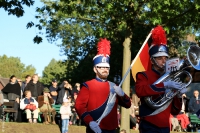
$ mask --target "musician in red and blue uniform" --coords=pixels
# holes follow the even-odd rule
[[[89,133],[115,133],[115,129],[118,127],[117,110],[118,105],[122,106],[126,108],[130,108],[131,104],[130,98],[127,96],[121,88],[117,86],[113,83],[107,80],[108,74],[109,76],[110,66],[109,62],[110,48],[110,43],[111,42],[106,39],[101,39],[98,43],[98,53],[93,59],[94,65],[93,69],[96,74],[96,78],[88,81],[82,84],[82,86],[78,96],[76,100],[75,108],[79,117],[83,120],[86,125],[86,132]],[[108,100],[109,102],[109,106],[107,106]]]
[[[165,72],[165,63],[169,56],[168,53],[168,49],[166,43],[167,43],[165,35],[165,32],[160,25],[152,31],[152,44],[149,50],[149,54],[151,59],[152,69],[144,72],[141,72],[137,73],[136,78],[135,90],[137,95],[141,100],[141,105],[139,108],[140,123],[139,127],[140,133],[170,133],[169,122],[170,113],[174,115],[177,115],[180,111],[182,106],[181,95],[187,91],[187,89],[183,88],[177,96],[176,96],[171,100],[162,106],[158,108],[157,109],[150,106],[145,102],[145,97],[152,97],[153,100],[158,101],[161,97],[159,96],[163,96],[163,94],[171,88],[175,91],[176,91],[182,88],[181,84],[177,82],[170,80],[165,82],[161,82],[157,84],[153,83],[158,80]]]

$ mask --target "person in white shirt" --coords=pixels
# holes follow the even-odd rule
[[[70,108],[71,105],[69,100],[68,99],[64,99],[63,103],[60,109],[61,118],[62,120],[62,133],[67,133],[68,131],[69,120],[72,113],[71,110],[71,106]]]
[[[27,90],[23,93],[25,94],[25,98],[23,98],[20,102],[20,109],[25,110],[26,112],[27,119],[29,120],[29,123],[37,123],[38,113],[38,103],[31,95],[31,91]],[[31,114],[33,111],[33,120],[32,122]]]

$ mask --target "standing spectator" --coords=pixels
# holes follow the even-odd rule
[[[14,114],[14,121],[17,121],[18,115],[19,104],[19,100],[21,92],[21,88],[19,83],[16,82],[16,80],[17,80],[15,75],[13,75],[10,77],[10,81],[2,90],[2,92],[7,95],[9,101],[13,101],[14,103],[14,110],[18,112],[15,112]]]
[[[81,124],[81,119],[79,118],[77,113],[75,109],[75,103],[78,95],[76,94],[78,93],[74,93],[74,99],[72,99],[72,107],[71,105],[72,114],[70,120],[70,124],[76,125],[76,124],[80,126]]]
[[[31,80],[31,76],[30,75],[26,75],[25,79],[26,80],[22,82],[21,88],[23,93],[24,93],[24,90],[27,85],[30,81]]]
[[[27,119],[29,120],[29,123],[37,123],[38,115],[38,102],[32,97],[31,96],[31,92],[28,90],[24,92],[25,96],[26,97],[22,99],[20,103],[20,109],[25,110],[26,112]],[[32,119],[31,114],[33,111],[33,122]]]
[[[121,109],[117,108],[117,114],[118,124],[118,128],[120,128],[121,122],[121,115],[120,110]]]
[[[20,99],[24,98],[23,97],[22,84],[22,80],[21,79],[17,79],[16,82],[19,83],[19,84],[21,88],[21,92]]]
[[[80,90],[80,83],[76,83],[74,87],[71,92],[72,97],[73,99],[74,93],[78,94]]]
[[[185,95],[187,94],[183,94],[182,97],[182,102],[183,100],[182,105],[181,112],[179,113],[182,113],[187,114],[185,113],[190,112],[188,110],[188,106],[190,98]]]
[[[137,119],[135,113],[136,111],[134,110],[139,108],[135,106],[134,105],[132,99],[131,101],[130,114],[130,128],[132,129],[136,129],[137,131],[138,127],[138,125],[136,128],[137,123]]]
[[[64,80],[62,84],[59,86],[60,90],[58,92],[57,104],[62,104],[64,99],[66,99],[70,96],[71,96],[72,87],[68,82],[67,80]]]
[[[50,91],[50,93],[53,99],[54,99],[54,103],[53,104],[57,103],[56,102],[56,101],[58,94],[57,92],[58,88],[57,84],[58,84],[56,79],[53,79],[52,82],[52,84],[49,89]]]
[[[190,99],[188,107],[189,107],[189,112],[193,114],[197,114],[199,117],[200,112],[199,114],[200,108],[200,104],[199,91],[198,90],[194,90],[193,94],[195,95],[191,98]]]
[[[4,99],[2,91],[0,89],[0,119],[2,119],[3,107]]]
[[[42,95],[44,87],[42,83],[38,81],[38,75],[36,74],[35,73],[32,77],[32,79],[27,85],[24,90],[24,91],[29,90],[31,91],[32,97],[34,97],[37,101],[37,97],[40,95]]]
[[[60,107],[60,111],[62,122],[62,133],[67,133],[68,131],[69,119],[71,114],[71,110],[70,103],[68,99],[64,99],[62,106]]]
[[[49,115],[50,121],[51,123],[51,113],[52,115],[52,120],[53,118],[52,123],[52,124],[56,124],[55,122],[55,118],[56,112],[54,108],[53,109],[51,103],[52,105],[54,101],[53,99],[49,93],[50,92],[48,88],[46,86],[43,91],[43,95],[39,96],[38,97],[38,105],[39,103],[38,107],[39,107],[41,112],[43,113],[45,121],[44,123],[46,124],[50,124],[49,123],[47,120],[47,114]]]
[[[22,122],[23,120],[23,111],[20,109],[18,109],[18,119],[17,117],[18,121],[18,122]],[[22,80],[21,79],[17,79],[16,82],[19,83],[20,87],[21,87],[20,94],[20,101],[23,97],[22,84]]]
[[[132,96],[131,100],[132,98],[132,102],[134,106],[139,108],[140,102],[140,98],[138,98],[138,96],[134,93],[133,92]]]
[[[95,72],[96,76],[95,78],[88,81],[84,82],[78,95],[75,106],[77,113],[81,119],[85,122],[86,128],[86,132],[89,133],[114,133],[117,127],[118,127],[117,110],[118,105],[122,106],[126,108],[130,108],[131,104],[130,98],[128,97],[120,87],[115,85],[114,83],[107,80],[110,71],[109,56],[110,47],[110,43],[111,42],[106,39],[100,39],[100,41],[98,44],[98,49],[99,51],[97,55],[93,58],[94,64],[93,71]],[[113,99],[111,100],[107,101],[109,100],[107,99]],[[106,116],[105,114],[104,112],[106,112]],[[100,118],[101,120],[98,119]]]

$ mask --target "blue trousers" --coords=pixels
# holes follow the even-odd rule
[[[62,119],[62,133],[64,133],[68,132],[69,119]]]
[[[168,127],[161,128],[154,125],[146,121],[142,120],[140,123],[139,127],[140,133],[170,133],[170,128]]]

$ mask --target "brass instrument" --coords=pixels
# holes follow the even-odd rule
[[[182,86],[182,89],[188,87],[192,81],[192,77],[190,73],[187,71],[185,69],[192,66],[194,68],[198,70],[200,70],[200,47],[199,47],[196,45],[192,45],[188,48],[187,53],[187,59],[181,60],[179,64],[179,71],[175,72],[176,73],[170,72],[172,73],[166,73],[162,76],[155,82],[153,83],[154,85],[165,81],[171,80],[176,82],[180,82]],[[181,91],[181,89],[179,90],[169,89],[169,90],[165,92],[166,93],[161,96],[160,96],[159,100],[153,100],[153,98],[152,96],[148,97],[145,97],[144,99],[148,106],[149,106],[154,109],[157,109],[161,107],[170,101],[175,96]],[[189,80],[187,83],[183,83],[181,80],[183,76],[184,75],[188,76]]]

